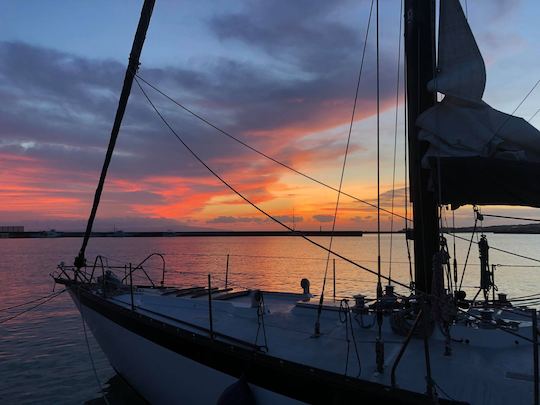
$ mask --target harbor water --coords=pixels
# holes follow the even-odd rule
[[[36,304],[6,310],[6,308],[49,295],[55,286],[50,275],[61,261],[71,264],[80,246],[79,238],[45,238],[41,239],[0,239],[0,404],[57,404],[104,403],[103,394],[111,404],[144,403],[131,388],[116,375],[83,322],[68,294],[61,294],[47,302],[9,321],[2,321]],[[152,252],[164,254],[166,263],[165,284],[181,286],[206,285],[207,275],[211,273],[213,287],[224,284],[228,254],[229,285],[236,288],[257,288],[268,291],[301,291],[300,279],[310,279],[312,293],[320,294],[325,272],[327,276],[325,296],[341,298],[361,293],[374,297],[376,279],[374,275],[340,259],[335,259],[324,251],[297,237],[172,237],[152,238],[119,237],[92,239],[86,254],[89,262],[99,254],[122,275],[124,265],[136,265]],[[490,263],[496,265],[495,280],[499,292],[506,292],[509,298],[537,293],[540,280],[540,263],[491,248]],[[381,273],[407,286],[410,281],[410,267],[404,234],[383,234],[381,238]],[[334,239],[333,250],[369,269],[377,271],[377,235],[369,234],[362,237],[339,237]],[[491,246],[532,258],[539,257],[540,235],[487,234]],[[478,246],[472,244],[462,285],[470,297],[477,293],[479,283]],[[469,246],[466,240],[456,239],[459,278],[463,271]],[[155,256],[144,267],[158,284],[162,276],[162,262]],[[314,237],[317,242],[327,246],[330,238]],[[453,238],[448,236],[449,250],[453,252]],[[460,238],[469,239],[470,234],[460,234]],[[135,282],[149,284],[142,277]],[[407,292],[401,286],[396,291]]]

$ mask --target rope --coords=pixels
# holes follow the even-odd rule
[[[380,215],[380,59],[379,36],[379,0],[377,0],[376,5],[377,17],[376,22],[376,91],[377,117],[376,121],[377,157],[377,233],[377,285],[376,292],[377,300],[380,300],[382,296],[381,271],[381,238]],[[378,333],[378,339],[381,340],[382,334],[382,323],[383,319],[379,304],[378,307],[377,315]]]
[[[334,212],[332,227],[332,232],[329,243],[329,249],[327,255],[324,275],[322,289],[318,306],[315,327],[315,334],[316,336],[320,335],[320,320],[324,299],[324,294],[327,280],[328,270],[330,259],[330,250],[332,249],[334,237],[333,233],[335,229],[341,194],[344,176],[352,131],[358,98],[359,91],[362,75],[365,57],[372,14],[374,0],[372,0],[369,14],[360,66],[357,81],[355,94],[351,117],[344,156],[341,171],[339,185]]]
[[[84,305],[80,304],[80,312],[83,328],[85,339],[86,344],[93,371],[96,381],[103,399],[106,404],[109,405],[109,403],[107,399],[100,380],[97,371],[91,350],[88,337],[83,311],[83,306]],[[80,291],[77,287],[77,294],[80,303]]]
[[[17,308],[21,307],[40,301],[49,297],[52,295],[56,294],[56,292],[53,292],[53,293],[40,297],[36,299],[19,304],[8,307],[7,307],[0,309],[0,312],[3,312],[11,310]]]
[[[219,127],[174,99],[170,96],[155,86],[150,83],[138,74],[135,74],[137,78],[158,93],[173,103],[193,116],[214,129],[223,135],[233,140],[243,146],[265,158],[305,178],[326,188],[339,193],[359,202],[374,208],[378,208],[377,205],[369,202],[346,192],[337,190],[339,189],[326,183],[296,169],[291,166],[276,159],[245,142]],[[382,211],[408,221],[413,221],[397,213],[393,213],[389,210],[381,208]]]
[[[294,231],[291,227],[270,214],[258,206],[237,190],[199,157],[178,134],[171,126],[150,99],[137,79],[137,78],[134,79],[152,108],[174,136],[201,165],[202,165],[225,186],[235,194],[259,212],[277,224],[290,231]],[[321,249],[332,254],[337,257],[361,269],[374,275],[378,275],[375,271],[370,269],[355,262],[311,239],[300,232],[295,231],[298,236]],[[408,286],[396,280],[392,279],[391,282],[408,289]],[[379,275],[382,278],[390,281],[389,277]]]
[[[462,285],[464,278],[465,273],[467,266],[468,260],[470,253],[472,245],[474,241],[473,239],[476,232],[478,218],[475,214],[475,220],[473,230],[469,244],[467,252],[462,273],[458,290],[461,290]]]
[[[400,4],[398,42],[397,74],[396,95],[395,113],[394,132],[393,168],[392,181],[391,210],[394,214],[395,191],[396,169],[397,143],[398,126],[399,104],[400,74],[401,52],[401,38],[402,24],[403,4],[401,0]],[[388,275],[391,279],[392,271],[393,236],[394,216],[391,214],[390,223],[389,270]]]
[[[0,320],[0,324],[3,324],[8,322],[32,310],[50,301],[58,296],[62,293],[66,291],[66,289],[60,291],[49,295],[48,298],[41,302],[18,313],[9,317]],[[16,307],[15,305],[13,308]]]
[[[407,236],[409,229],[408,209],[409,205],[409,194],[410,192],[408,182],[408,142],[407,133],[408,135],[408,121],[407,98],[407,64],[404,63],[403,83],[404,103],[404,126],[403,130],[404,136],[404,178],[405,190],[404,207],[405,219],[404,223],[405,227],[405,240],[409,265],[409,280],[411,288],[413,287],[413,271],[412,258],[410,246]]]
[[[457,253],[456,252],[456,243],[455,222],[455,212],[456,211],[452,210],[452,223],[453,251],[453,269],[454,285],[457,285],[458,275]]]

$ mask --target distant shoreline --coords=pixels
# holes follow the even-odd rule
[[[286,237],[313,236],[358,237],[369,234],[375,234],[378,232],[372,231],[326,231],[312,230],[304,231],[299,230],[295,231],[177,231],[138,231],[130,232],[126,231],[92,232],[92,237],[208,237]],[[84,232],[78,231],[77,232],[49,230],[49,231],[4,232],[0,232],[0,238],[80,238],[84,236]],[[501,234],[540,234],[540,224],[524,224],[522,225],[499,225],[483,227],[482,229],[475,229],[478,232]],[[461,227],[454,230],[446,227],[443,231],[449,234],[454,233],[471,233],[474,227]],[[386,231],[380,232],[383,234],[388,234],[392,233],[399,234],[405,233],[404,229],[392,232]]]
[[[163,232],[150,232],[146,231],[136,232],[129,232],[118,231],[114,232],[92,232],[91,237],[247,237],[281,237],[285,236],[289,237],[308,236],[327,236],[350,237],[360,237],[365,233],[361,231],[264,231],[198,231],[176,232],[171,231]],[[79,238],[84,236],[84,232],[72,232],[52,231],[20,232],[10,232],[0,233],[0,238]]]

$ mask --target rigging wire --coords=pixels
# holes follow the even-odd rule
[[[540,107],[539,109],[537,109],[535,113],[527,120],[529,122],[533,120],[540,111]]]
[[[197,154],[172,127],[160,112],[151,100],[138,80],[135,78],[136,83],[151,107],[176,139],[181,143],[192,156],[226,187],[248,204],[265,216],[282,227],[292,232],[292,228],[269,213],[250,200],[230,184],[205,162]],[[359,264],[336,252],[331,250],[300,232],[296,231],[295,232],[298,236],[319,248],[365,271],[374,275],[378,275],[379,274],[375,271]],[[410,287],[394,279],[390,280],[395,284],[409,289]],[[379,276],[384,279],[390,281],[388,277],[380,275]]]
[[[333,217],[332,228],[327,255],[322,288],[319,303],[317,310],[317,317],[315,325],[315,334],[316,336],[320,335],[320,320],[324,299],[324,295],[327,279],[330,257],[330,252],[332,248],[336,223],[340,200],[344,176],[350,144],[357,104],[359,91],[362,75],[370,27],[374,0],[372,0],[368,20],[360,66],[358,74],[355,94],[349,127],[345,151],[341,171],[339,185]]]
[[[508,122],[514,115],[516,112],[532,93],[540,83],[540,79],[538,79],[531,89],[529,91],[524,97],[513,111],[505,120],[497,130],[494,135],[497,135],[499,132]]]
[[[492,250],[496,251],[517,257],[540,263],[540,259],[535,258],[528,256],[527,256],[513,252],[503,249],[495,247],[494,246],[490,244],[489,248]],[[456,238],[462,240],[469,242],[469,239],[456,235],[455,236]],[[473,240],[473,243],[477,244],[477,242]],[[448,232],[444,232],[445,234],[449,234]]]
[[[377,208],[377,205],[346,192],[342,191],[295,168],[265,153],[243,141],[225,130],[219,127],[174,99],[154,85],[146,80],[138,74],[135,76],[149,87],[170,101],[202,122],[213,128],[220,133],[252,151],[282,167],[326,188],[346,196],[356,201],[369,206],[373,208]],[[413,221],[397,213],[391,213],[391,211],[381,207],[381,211],[382,211],[405,220],[406,221]]]
[[[490,217],[508,219],[521,220],[525,221],[540,222],[540,219],[536,218],[530,218],[511,216],[500,215],[490,214],[486,214],[482,213],[483,216],[486,217]]]
[[[233,188],[227,183],[214,171],[203,162],[183,141],[160,113],[151,101],[137,78],[144,82],[150,87],[167,98],[185,109],[184,107],[136,74],[136,82],[147,100],[161,119],[169,129],[197,160],[225,185],[260,212],[285,228],[292,231],[292,229],[283,223],[261,209]],[[292,168],[266,155],[235,138],[238,141],[247,147],[277,163],[294,171],[301,175],[326,187],[338,191],[335,187],[330,186]],[[378,275],[378,273],[347,258],[335,252],[331,252],[337,257],[374,275]],[[540,262],[538,259],[512,252],[492,246],[490,246],[490,249],[536,262]],[[299,235],[304,239],[325,251],[329,250],[328,249],[304,235]],[[377,208],[377,206],[368,202],[361,200],[356,197],[346,193],[342,192],[344,195]],[[382,278],[395,283],[406,288],[411,287],[390,278],[382,276]],[[406,220],[406,223],[411,220],[406,216],[402,216],[395,213],[393,214]],[[455,238],[469,242],[469,240],[455,234]],[[231,137],[231,135],[216,127],[221,132]],[[410,250],[408,249],[409,262],[411,263]],[[387,209],[379,208],[383,211],[390,213]],[[208,122],[209,125],[213,125]]]
[[[392,183],[391,206],[391,212],[394,213],[395,191],[396,169],[397,142],[398,128],[399,104],[400,76],[401,52],[401,44],[402,18],[401,16],[403,12],[403,1],[400,1],[400,8],[399,18],[398,47],[397,70],[396,98],[395,111],[394,134],[393,166]],[[392,273],[393,233],[394,220],[394,216],[391,214],[390,223],[389,259],[389,267],[388,274],[391,279]]]

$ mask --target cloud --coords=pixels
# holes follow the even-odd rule
[[[285,71],[269,72],[266,68],[245,70],[247,65],[234,65],[234,73],[226,72],[233,80],[227,81],[227,85],[240,86],[238,94],[250,98],[251,103],[241,110],[238,122],[247,123],[250,131],[262,131],[266,134],[271,130],[287,128],[302,133],[330,128],[346,121],[350,116],[367,17],[363,15],[364,25],[348,25],[330,17],[339,7],[349,2],[301,1],[290,4],[279,1],[249,2],[242,12],[215,16],[210,22],[210,27],[224,43],[238,42],[254,51],[264,54],[269,63],[285,66]],[[365,63],[357,118],[373,115],[376,71],[374,63]],[[387,66],[382,71],[381,84],[383,99],[394,94],[394,71]],[[367,54],[372,55],[374,42],[369,42]],[[237,92],[219,92],[228,97]],[[383,58],[392,58],[383,50]],[[367,12],[368,7],[363,7],[363,11]]]
[[[334,216],[330,215],[315,215],[312,217],[315,221],[323,223],[333,222],[334,218]]]
[[[281,222],[289,224],[293,222],[293,221],[296,223],[300,223],[304,221],[304,218],[301,216],[296,216],[295,214],[294,218],[292,215],[277,215],[273,217],[275,218]],[[272,221],[268,219],[267,219],[267,221]]]
[[[260,218],[248,217],[243,217],[223,216],[219,216],[206,221],[207,223],[212,224],[222,224],[245,223],[257,223],[259,224],[264,222],[264,220]]]
[[[498,21],[505,19],[514,14],[519,8],[519,3],[521,3],[521,0],[491,0],[488,2],[484,2],[482,10],[483,12],[488,14],[491,19]]]
[[[300,2],[290,5],[272,1],[245,4],[235,13],[217,13],[206,21],[206,28],[226,48],[240,43],[246,54],[201,59],[174,66],[142,66],[141,75],[193,109],[271,156],[302,170],[333,168],[345,149],[344,131],[323,137],[317,135],[347,123],[350,118],[364,27],[344,22],[335,16],[348,2]],[[87,214],[104,155],[126,66],[115,61],[85,58],[62,51],[20,42],[0,42],[0,97],[8,101],[0,111],[0,154],[9,158],[9,174],[0,179],[0,217],[14,210],[29,216],[84,218]],[[244,204],[194,160],[155,116],[138,89],[134,85],[110,169],[99,215],[104,217],[137,216],[148,218],[190,218],[209,215],[204,209],[219,206],[223,217],[239,218],[235,206]],[[179,109],[151,90],[147,90],[159,109],[183,138],[206,162],[255,203],[271,203],[285,187],[281,182],[286,170],[231,141]],[[359,101],[357,120],[374,114],[374,65],[366,62]],[[393,99],[393,68],[382,70],[382,108],[390,107]],[[363,150],[362,138],[351,143],[351,154]],[[292,223],[292,218],[283,215],[283,221]]]
[[[109,232],[115,230],[119,230],[132,232],[137,231],[154,231],[156,232],[169,230],[174,231],[206,231],[214,229],[209,227],[193,226],[188,223],[167,218],[161,218],[137,216],[119,216],[121,217],[97,218],[93,229],[98,232]],[[52,218],[25,218],[23,213],[18,214],[16,212],[14,218],[7,222],[1,224],[9,224],[25,226],[25,231],[38,231],[54,229],[60,231],[81,231],[86,228],[86,219]]]
[[[248,223],[254,223],[259,224],[272,223],[274,222],[271,218],[247,217],[220,216],[205,221],[209,224],[225,224]],[[293,216],[282,215],[278,215],[273,217],[281,222],[286,223],[293,223]],[[294,215],[294,222],[298,223],[303,222],[303,217]]]

